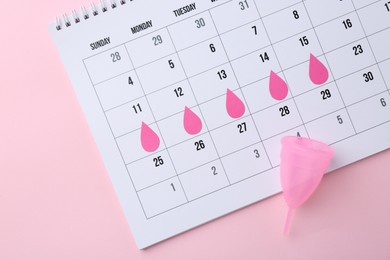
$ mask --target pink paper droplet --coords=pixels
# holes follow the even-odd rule
[[[309,70],[309,74],[311,81],[315,84],[320,85],[324,83],[328,80],[329,74],[328,75],[328,70],[322,62],[317,59],[314,55],[310,54]]]
[[[143,122],[142,121],[141,134],[141,143],[144,150],[148,152],[153,152],[158,149],[158,148],[160,144],[160,140],[158,136],[148,125]]]
[[[193,135],[197,134],[201,131],[202,127],[202,122],[198,116],[190,109],[187,107],[185,107],[184,116],[184,121],[183,119],[184,127],[185,129],[188,134]]]
[[[245,112],[245,107],[243,103],[240,99],[240,98],[235,95],[230,89],[227,89],[226,100],[226,106],[227,112],[231,118],[240,118]]]
[[[269,89],[271,96],[276,100],[280,100],[278,101],[285,99],[288,93],[288,88],[286,83],[284,80],[271,70],[270,76]]]

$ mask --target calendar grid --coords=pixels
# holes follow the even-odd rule
[[[144,213],[146,219],[149,219],[194,201],[275,168],[280,166],[271,161],[265,142],[271,140],[280,135],[302,127],[310,138],[308,127],[311,123],[341,111],[346,112],[354,133],[329,143],[331,145],[338,143],[390,121],[382,122],[369,128],[357,131],[348,108],[382,94],[390,91],[370,43],[369,37],[388,29],[386,28],[367,35],[357,11],[369,5],[357,9],[354,4],[354,10],[325,21],[314,26],[304,0],[298,2],[269,14],[262,16],[256,2],[252,2],[259,18],[250,21],[220,32],[213,16],[212,9],[232,2],[232,0],[202,12],[157,29],[149,33],[83,59],[83,63],[93,87],[125,166]],[[333,79],[307,90],[298,93],[294,93],[285,72],[299,67],[307,62],[307,60],[296,62],[292,65],[285,66],[278,56],[275,46],[312,30],[321,50],[319,57],[324,57],[326,63],[330,65],[327,55],[342,49],[351,44],[366,39],[376,62],[335,78],[331,65],[329,71]],[[215,150],[217,158],[208,160],[182,171],[177,170],[172,156],[169,150],[183,144],[195,138],[191,136],[173,144],[168,145],[163,136],[159,123],[179,115],[183,111],[178,111],[162,117],[156,117],[148,97],[149,95],[161,93],[175,85],[187,82],[195,101],[195,105],[188,105],[190,109],[198,108],[207,131],[194,137],[208,135]],[[204,74],[208,71],[227,66],[232,70],[237,85],[249,114],[245,116],[213,127],[209,126],[201,107],[212,101],[222,98],[226,94],[218,94],[199,102],[190,80]],[[163,144],[165,148],[130,161],[126,161],[118,143],[119,139],[135,133],[140,130],[140,127],[120,134],[115,134],[106,113],[110,112],[130,104],[144,98],[154,121],[149,124],[155,124]],[[260,51],[270,49],[275,53],[275,59],[280,69],[275,69],[274,73],[281,73],[285,79],[291,96],[285,99],[260,108],[252,109],[248,103],[244,90],[254,84],[266,80],[269,76],[262,77],[248,83],[242,84],[237,75],[233,63]],[[372,66],[377,66],[387,90],[365,96],[357,101],[346,103],[338,85],[338,81]],[[224,164],[223,159],[259,144],[261,144],[270,167],[237,181],[231,181]],[[186,194],[186,189],[182,182],[181,177],[193,171],[218,161],[222,167],[228,184],[212,191],[192,199]],[[340,18],[354,13],[358,15],[359,22],[364,32],[364,37],[357,38],[325,51],[317,31],[318,27],[328,24]],[[145,209],[139,193],[174,179],[178,180],[187,201],[156,214],[148,214]],[[129,171],[128,166],[165,151],[176,175],[162,179],[144,187],[137,188]],[[212,135],[213,131],[222,129],[227,126],[249,118],[254,124],[259,141],[250,144],[221,155]],[[112,107],[104,108],[96,88],[102,84],[131,72],[134,72],[142,91],[142,95]],[[120,47],[123,46],[133,68],[98,82],[93,81],[85,61],[104,52]],[[282,131],[274,133],[266,137],[262,137],[255,121],[254,115],[279,106],[285,101],[291,101],[295,106],[301,122]],[[303,6],[309,20],[311,28],[300,31],[284,37],[278,40],[272,41],[272,35],[270,35],[264,19],[284,10],[301,5]],[[223,51],[226,55],[227,61],[192,74],[188,74],[181,57],[180,53],[199,46],[216,38],[221,42]],[[137,66],[133,59],[126,44],[130,43],[149,35],[157,34],[165,28],[175,51]],[[181,48],[177,47],[171,34],[170,27],[192,18],[207,13],[209,14],[217,36],[208,37],[197,42]],[[265,35],[269,43],[259,48],[231,58],[222,37],[259,21],[265,30]],[[184,78],[168,84],[163,84],[156,89],[146,91],[137,70],[148,67],[148,66],[176,55],[184,74]],[[310,119],[304,119],[301,113],[299,104],[296,99],[332,84],[335,85],[343,106],[316,116]],[[389,58],[382,60],[382,62],[390,60]]]
[[[351,117],[346,105],[343,97],[340,91],[337,83],[337,79],[334,76],[334,75],[333,71],[331,67],[329,67],[329,71],[332,76],[334,80],[335,85],[343,104],[344,108],[345,108],[350,121],[352,126],[355,133],[356,135],[357,133],[357,131]],[[310,22],[322,52],[324,55],[326,61],[329,65],[329,62],[327,57],[324,53],[324,50],[321,42],[319,38],[317,33],[316,28],[313,23],[311,19],[310,15],[305,4],[305,1],[302,0],[302,3],[308,16]]]
[[[130,174],[128,169],[127,169],[125,160],[120,149],[118,144],[116,140],[115,139],[115,144],[119,152],[122,161],[125,166],[127,175],[129,178],[133,188],[135,190],[136,188]],[[103,112],[105,120],[106,121],[111,133],[113,137],[115,136],[112,128],[107,117],[106,113]],[[142,204],[138,193],[136,193],[137,197],[143,212],[145,217],[147,216],[146,213],[144,206]],[[93,85],[93,82],[87,67],[84,61],[83,60],[83,64],[86,71],[89,79],[92,85]],[[95,94],[100,106],[102,109],[103,111],[103,107],[100,99],[95,87],[93,87],[94,91]]]
[[[332,50],[324,53],[323,57],[324,56],[335,51],[343,48],[349,45],[354,42],[357,42],[361,40],[366,39],[366,37],[362,37],[352,42],[350,42]],[[140,98],[138,97],[113,107],[112,107],[103,111],[108,112],[112,110],[120,107],[127,104],[132,103]],[[181,80],[170,84],[160,89],[150,92],[149,95],[160,91],[187,80]],[[268,78],[268,75],[259,79],[241,86],[242,89],[257,82],[259,82]],[[134,69],[125,72],[101,82],[93,85],[97,86],[104,82],[111,80],[134,70]],[[300,66],[308,61],[304,61],[292,66],[287,68],[284,70],[288,70]],[[336,80],[342,79],[352,75],[358,71],[354,71],[337,78]],[[213,100],[219,98],[224,95],[220,95],[200,103],[198,104],[201,105]],[[232,61],[236,60],[245,56],[259,51],[265,48],[261,48],[244,55],[233,60]],[[359,71],[364,70],[378,64],[374,63],[359,69]],[[294,95],[294,97],[297,97],[313,90],[311,89]],[[372,36],[389,29],[390,28],[386,28],[372,34],[368,35],[368,37]],[[320,86],[314,88],[319,88],[325,86],[334,82],[335,80],[327,82]],[[230,64],[227,62],[220,65],[212,67],[209,70],[215,69],[224,65]],[[207,71],[203,71],[196,74],[188,78],[190,79],[200,75]],[[134,129],[133,131],[126,133],[116,137],[117,138],[135,131]],[[171,116],[167,116],[160,119],[156,122],[166,119]],[[267,108],[272,107],[270,106],[260,110],[253,112],[254,113],[259,112]],[[387,58],[382,61],[382,63],[388,61],[390,58]],[[282,71],[280,70],[274,72],[279,73]],[[178,112],[171,115],[179,114],[181,112]]]
[[[359,13],[358,13],[353,0],[351,0],[353,6],[355,10],[360,24],[365,35],[367,39],[368,43],[370,49],[373,54],[376,64],[378,68],[383,81],[387,88],[390,95],[390,89],[386,82],[385,78],[384,78],[382,70],[375,55],[372,47],[370,41],[369,37],[367,34],[360,17]],[[378,32],[376,33],[378,33],[387,29],[389,28],[386,28],[382,30]]]
[[[378,31],[356,39],[354,41],[343,44],[338,47],[323,53],[323,55],[329,54],[333,52],[343,48],[349,45],[354,42],[357,42],[380,33],[389,29],[390,28],[386,28]],[[143,65],[130,70],[126,71],[97,83],[93,83],[94,86],[96,86],[109,81],[120,76],[135,70],[151,64],[158,60],[153,60]],[[270,44],[258,49],[257,49],[245,54],[230,60],[231,61],[235,61],[264,49],[272,46]],[[295,37],[304,33],[312,30],[312,28],[295,34],[275,42],[274,44],[279,43],[284,41]],[[183,49],[179,51],[182,51],[188,49],[197,45],[209,41],[214,37],[211,37]],[[252,23],[261,19],[257,19],[255,20],[230,30],[221,34],[222,35],[240,28]],[[303,61],[289,67],[285,67],[284,70],[288,70],[296,67],[300,65],[305,63],[307,61]],[[149,93],[147,94],[151,94],[181,82],[179,81],[168,85],[158,90]],[[346,15],[343,15],[316,26],[315,27],[326,24],[332,21],[336,20]],[[189,79],[193,78],[202,74],[207,71],[203,71],[188,77]],[[268,77],[264,77],[260,79],[249,83],[242,86],[243,87],[249,85],[267,78]],[[87,60],[93,57],[102,53],[102,52],[89,56],[83,59],[83,61]],[[113,49],[126,44],[121,44],[104,51],[105,52],[109,50]],[[213,69],[229,63],[227,62],[209,69]],[[165,56],[160,58],[161,59],[171,56],[171,54]],[[161,29],[160,28],[149,34],[152,34]],[[281,70],[274,72],[278,73],[282,71]],[[345,75],[347,76],[354,73],[350,73]],[[355,13],[355,11],[353,11],[348,14]],[[337,78],[338,80],[346,76]],[[126,43],[136,40],[136,39],[129,41]],[[390,59],[388,58],[383,61]],[[108,110],[105,110],[106,113]]]
[[[301,124],[304,128],[309,138],[310,138],[310,136],[309,132],[308,132],[302,116],[300,112],[293,94],[292,95],[291,89],[286,76],[283,69],[282,65],[279,59],[275,49],[268,32],[264,22],[258,7],[255,1],[253,1],[253,3],[258,14],[260,18],[260,20],[265,30],[266,35],[270,43],[272,49],[275,54],[276,59],[278,64],[281,69],[281,72],[285,79],[290,93],[295,106],[296,106],[298,114],[302,124]]]
[[[296,3],[291,5],[280,9],[279,10],[267,15],[261,16],[259,12],[259,14],[260,18],[254,20],[228,30],[220,34],[222,35],[228,33],[246,25],[250,24],[256,21],[270,16],[279,12],[290,8],[302,2],[302,0],[300,0]],[[142,37],[155,33],[159,30],[161,30],[161,28],[152,31],[144,35],[139,36],[132,39],[106,49],[106,50],[92,54],[83,58],[83,61],[98,55],[102,53],[116,48],[122,45],[124,45],[132,41],[134,41]],[[350,14],[374,4],[381,1],[382,0],[376,0],[376,1],[361,7],[354,9],[357,11],[351,11],[342,15],[336,17],[325,22],[319,24],[314,27],[317,27],[326,24],[334,20],[336,20],[348,14]],[[210,10],[215,9],[222,5],[224,5],[228,3],[234,1],[232,0],[231,0],[211,8],[203,12],[204,13],[208,12],[208,10]],[[181,23],[184,20],[180,20],[169,24],[164,27],[169,27],[175,24]],[[191,18],[200,14],[201,13],[198,13],[183,19],[185,20]],[[275,42],[276,43],[280,42],[288,38],[294,37],[290,36],[282,40]],[[210,38],[199,42],[199,43],[204,42],[211,39],[212,38]],[[198,44],[198,43],[192,46],[187,47],[189,48],[192,47]],[[103,82],[98,82],[100,83],[95,83],[95,85],[102,83]],[[301,34],[299,33],[294,35],[295,36]],[[185,49],[181,49],[177,51],[181,51]],[[110,79],[108,79],[104,81],[108,81]],[[305,1],[307,0],[303,0],[303,2]]]
[[[386,120],[388,121],[385,121],[374,126],[373,126],[361,131],[355,135],[346,137],[331,143],[328,145],[332,145],[336,144],[341,143],[344,141],[349,139],[354,136],[359,135],[363,133],[368,132],[371,130],[383,125],[390,123],[390,120]]]
[[[248,107],[248,103],[244,94],[239,83],[239,81],[233,67],[231,63],[231,61],[227,52],[220,34],[213,18],[213,16],[209,10],[209,14],[210,16],[215,29],[216,29],[218,36],[222,44],[223,49],[228,60],[228,63],[233,72],[234,77],[238,84],[239,90],[241,93],[241,94],[243,97],[245,105],[249,112],[249,116],[251,120],[254,124],[254,126],[256,130],[257,135],[259,138],[264,150],[270,165],[272,165],[268,153],[265,148],[263,141],[262,143],[262,138],[260,135],[260,133],[256,124],[249,106]]]
[[[164,138],[160,135],[162,137],[160,137],[162,141],[165,148],[164,150],[167,152],[169,159],[175,172],[176,177],[178,180],[184,195],[187,202],[187,204],[189,200],[185,190],[181,181],[178,175],[178,172],[175,166],[170,153],[169,150],[166,145]],[[142,86],[142,82],[141,82],[137,72],[135,68],[134,71],[138,80],[140,83],[141,89],[145,98],[152,115],[157,128],[159,132],[160,133],[161,133],[161,131],[158,124],[156,120],[156,118],[151,107],[146,94],[143,87]],[[125,47],[126,51],[131,63],[133,63],[132,64],[134,68],[134,65],[126,46]],[[147,216],[146,213],[145,216]]]
[[[225,175],[229,184],[230,187],[231,183],[225,169],[224,165],[221,160],[221,158],[214,141],[212,136],[211,135],[210,131],[201,108],[200,107],[192,86],[190,81],[189,80],[187,73],[181,59],[178,51],[176,47],[170,32],[168,26],[166,28],[168,32],[168,34],[173,45],[179,60],[181,66],[182,66],[184,73],[186,79],[190,87],[192,94],[194,97],[196,104],[199,108],[199,110],[208,134],[212,143],[216,153],[219,161],[221,164]]]
[[[265,138],[260,141],[244,147],[220,157],[221,159],[240,151],[244,150],[256,144],[263,143],[263,142],[274,138],[280,135],[279,133],[266,138]],[[333,114],[340,111],[345,110],[345,108],[341,108],[334,111],[329,112],[321,116],[305,122],[305,124],[309,124],[329,115]],[[349,107],[360,103],[370,99],[381,94],[388,92],[387,90],[385,91],[371,95],[359,101],[350,104]],[[221,128],[225,127],[233,122],[241,121],[249,116],[244,117],[225,124],[210,130],[211,131]],[[172,148],[189,141],[194,138],[188,138],[171,146],[167,146],[166,149]],[[129,165],[133,163],[144,159],[154,154],[159,154],[156,152],[127,163],[125,165]],[[208,164],[214,160],[202,164],[197,167],[192,168],[181,173],[178,173],[178,176],[200,167]],[[328,144],[331,145],[338,143],[349,138],[353,136],[349,136],[347,137],[334,142]],[[290,131],[297,128],[293,127],[286,130],[280,134],[291,132]],[[388,121],[384,122],[367,129],[371,129],[386,123],[390,121]],[[271,106],[264,109],[253,113],[254,114],[267,109],[271,107],[277,106],[276,104]],[[332,82],[325,84],[325,85],[333,83]],[[367,131],[366,130],[359,132],[359,133]],[[129,133],[138,131],[135,130]],[[276,165],[276,167],[280,165]]]

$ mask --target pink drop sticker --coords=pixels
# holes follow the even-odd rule
[[[276,100],[284,100],[286,97],[288,93],[288,88],[286,83],[284,80],[271,70],[270,76],[269,89],[271,96]]]
[[[160,140],[158,136],[148,125],[143,122],[142,121],[141,134],[141,143],[144,150],[148,152],[153,152],[157,150],[160,144]]]
[[[309,70],[309,74],[311,81],[315,84],[320,85],[324,83],[328,80],[329,74],[328,75],[328,70],[323,63],[316,58],[313,54],[310,54]]]
[[[240,118],[245,112],[245,108],[244,104],[238,96],[233,93],[230,89],[227,89],[226,100],[226,106],[227,112],[231,118]]]
[[[185,107],[183,124],[185,129],[188,134],[193,135],[198,134],[202,129],[202,122],[198,116],[190,109],[187,107]]]

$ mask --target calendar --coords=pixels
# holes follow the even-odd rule
[[[268,197],[281,191],[279,176],[281,137],[289,135],[298,135],[322,141],[330,145],[335,151],[329,171],[336,169],[389,148],[390,144],[390,4],[387,0],[250,0],[134,1],[123,0],[119,1],[105,1],[60,17],[49,27],[99,150],[138,247],[144,248]]]

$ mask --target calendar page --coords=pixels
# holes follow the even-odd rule
[[[329,171],[344,166],[390,147],[390,2],[386,0],[274,0],[151,1],[122,1],[98,4],[58,19],[50,29],[103,159],[139,249],[144,248],[272,195],[281,191],[279,173],[281,137],[289,135],[298,135],[322,141],[330,145],[335,151]]]

